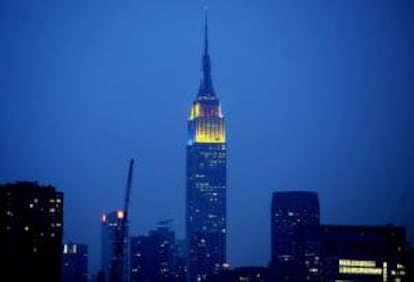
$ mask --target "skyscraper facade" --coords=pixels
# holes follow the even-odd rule
[[[127,282],[128,273],[128,242],[127,238],[119,238],[118,234],[121,232],[121,228],[126,228],[125,236],[128,236],[128,222],[126,226],[122,225],[124,214],[123,210],[118,210],[102,215],[101,222],[101,268],[105,275],[105,280],[110,282],[117,281]],[[123,246],[123,255],[121,256],[117,253],[117,249],[119,246]],[[118,266],[121,265],[123,270],[122,273],[116,273],[116,266]]]
[[[26,281],[27,277],[34,281],[40,281],[49,282],[59,281],[61,277],[61,266],[63,218],[63,194],[51,186],[41,186],[34,182],[21,182],[13,184],[0,185],[0,256],[1,266],[0,281]]]
[[[203,281],[209,275],[218,271],[226,261],[226,153],[226,143],[225,122],[221,109],[220,102],[215,93],[212,82],[210,58],[208,48],[207,18],[206,16],[204,51],[202,59],[202,76],[198,94],[192,105],[190,117],[188,121],[188,141],[186,149],[186,230],[188,277],[188,281]]]
[[[296,244],[302,228],[308,226],[320,226],[320,210],[318,197],[317,193],[301,191],[291,191],[289,192],[277,192],[273,193],[271,212],[271,229],[272,251],[272,259],[271,264],[274,276],[276,281],[303,281],[304,266],[303,262],[307,260],[306,256],[314,257],[312,254],[303,253],[300,245]]]
[[[130,282],[150,281],[165,282],[178,282],[183,281],[183,276],[176,270],[180,270],[175,263],[174,253],[175,243],[175,232],[172,230],[170,225],[160,222],[160,223],[156,230],[153,230],[149,232],[148,236],[137,236],[131,237],[130,244]]]
[[[86,244],[79,244],[71,242],[63,244],[62,265],[62,282],[88,282],[88,248]]]

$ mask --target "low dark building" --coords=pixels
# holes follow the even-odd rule
[[[413,280],[414,278],[414,248],[412,247],[410,248],[409,257],[409,264],[408,275],[409,279]]]
[[[207,279],[208,282],[238,282],[242,281],[247,282],[270,282],[274,281],[271,276],[271,269],[264,267],[240,267],[232,269],[223,270],[217,274],[209,276]]]
[[[0,185],[0,261],[2,261],[2,268],[0,280],[5,281],[25,281],[28,276],[32,281],[53,282],[59,281],[61,277],[61,265],[63,217],[63,194],[59,192],[53,186],[41,186],[34,182],[20,182],[20,183]]]
[[[330,225],[323,225],[319,227],[306,227],[300,233],[298,243],[303,262],[302,275],[304,281],[324,281],[331,282],[338,281],[377,281],[386,282],[390,281],[397,282],[408,282],[408,247],[405,228],[392,226],[352,226]]]
[[[70,242],[63,245],[62,264],[62,282],[88,282],[88,249],[86,244],[78,244]]]

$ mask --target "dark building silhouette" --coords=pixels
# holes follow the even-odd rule
[[[159,246],[159,242],[148,236],[135,236],[130,238],[130,282],[148,281],[152,281],[153,277],[157,276],[159,272],[159,263],[157,254]]]
[[[409,278],[408,281],[412,281],[414,278],[414,248],[411,246],[409,250],[409,261],[408,278]]]
[[[303,281],[355,281],[408,282],[408,244],[406,240],[406,233],[405,228],[401,227],[387,226],[352,226],[330,225],[323,225],[303,228],[298,242],[301,246],[302,251],[309,254],[303,262],[310,267],[306,269]],[[320,261],[316,265],[312,261]]]
[[[124,247],[124,256],[120,257],[116,254],[115,250],[118,243],[118,238],[117,233],[121,232],[122,224],[121,224],[124,216],[124,212],[122,210],[118,210],[102,215],[101,222],[101,269],[104,271],[105,281],[111,282],[111,271],[113,264],[114,260],[123,260],[123,268],[124,268],[122,281],[127,282],[128,272],[128,241],[125,237],[121,243]],[[126,236],[128,236],[128,222],[125,227],[126,231]]]
[[[102,269],[98,270],[96,274],[93,274],[91,278],[91,282],[106,282],[105,273]]]
[[[183,239],[176,239],[174,246],[173,253],[173,259],[172,263],[173,267],[173,274],[177,281],[181,281],[184,282],[186,278],[187,271],[185,251],[186,251],[186,241]]]
[[[61,276],[62,231],[63,227],[63,194],[59,192],[52,186],[43,186],[39,185],[35,182],[20,182],[20,183],[0,185],[0,255],[1,267],[0,280],[5,281],[24,281],[28,277],[34,281],[55,282],[60,280]]]
[[[185,277],[185,273],[181,271],[182,265],[179,264],[178,258],[175,257],[175,233],[169,225],[169,222],[161,222],[157,229],[149,232],[148,236],[141,236],[131,237],[130,244],[130,282],[135,282],[146,281],[150,282],[165,281],[184,281]]]
[[[187,262],[189,277],[188,281],[202,281],[210,274],[217,272],[226,261],[226,145],[225,124],[219,100],[216,96],[212,83],[210,59],[208,51],[207,22],[206,16],[204,53],[202,59],[202,77],[198,94],[193,104],[188,122],[188,142],[186,150],[186,229],[187,251]]]
[[[223,270],[216,274],[211,275],[207,279],[208,282],[237,282],[241,281],[248,282],[273,282],[270,269],[265,267],[240,267],[233,269]]]
[[[62,265],[62,282],[88,282],[88,248],[86,244],[80,244],[70,242],[63,244]]]
[[[271,266],[275,281],[302,281],[303,266],[302,262],[307,259],[301,251],[297,243],[298,230],[305,226],[318,226],[320,223],[320,210],[318,197],[317,193],[300,191],[293,191],[289,192],[277,192],[273,193],[271,212],[271,240],[272,246],[271,259]]]

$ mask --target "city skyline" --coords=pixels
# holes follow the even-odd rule
[[[232,2],[226,4],[211,0],[210,11],[214,74],[229,124],[229,152],[229,261],[235,265],[266,265],[270,259],[270,229],[268,225],[271,193],[280,190],[308,190],[318,192],[325,207],[321,212],[323,223],[380,224],[392,223],[407,226],[409,242],[413,242],[413,228],[409,216],[413,212],[413,151],[412,66],[414,39],[410,31],[413,4],[378,2],[336,4],[320,2],[295,7],[286,3],[249,4]],[[197,85],[203,23],[201,3],[182,2],[178,5],[165,3],[165,10],[146,2],[141,5],[130,3],[119,6],[104,2],[97,7],[89,3],[26,5],[6,1],[1,4],[3,27],[0,34],[5,43],[1,55],[6,63],[0,85],[1,132],[7,137],[1,141],[0,181],[34,180],[55,185],[66,196],[64,240],[89,243],[92,273],[98,264],[100,213],[121,208],[124,191],[126,161],[131,157],[137,157],[137,169],[131,203],[131,235],[145,233],[160,219],[173,218],[179,238],[184,236],[185,160],[185,124],[189,105]],[[252,244],[258,229],[263,240]],[[94,224],[96,231],[89,231]]]

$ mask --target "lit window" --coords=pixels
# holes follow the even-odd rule
[[[404,269],[405,268],[404,265],[398,263],[397,265],[397,269]]]
[[[359,260],[339,259],[339,265],[342,266],[348,266],[365,267],[376,267],[376,263],[375,261]]]
[[[380,275],[382,274],[382,270],[381,268],[363,267],[339,267],[339,273],[350,274],[356,274],[375,275]]]

